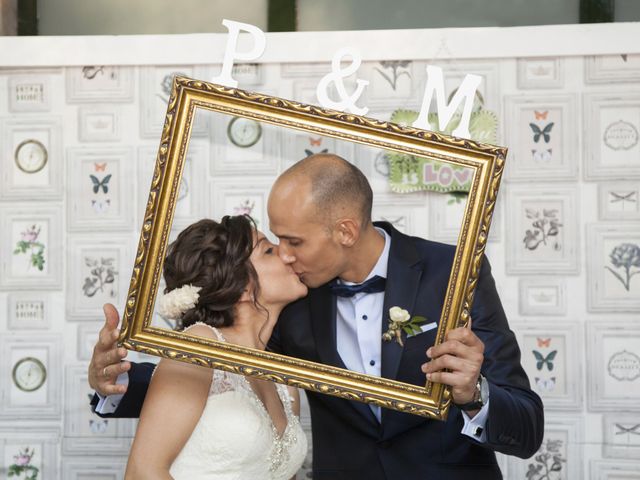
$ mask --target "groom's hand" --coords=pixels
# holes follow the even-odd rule
[[[457,328],[448,332],[443,343],[429,348],[426,353],[431,360],[420,367],[426,375],[427,380],[452,386],[451,391],[454,403],[461,404],[473,401],[476,394],[476,385],[484,358],[484,343],[471,331],[471,320],[468,327]]]
[[[105,315],[105,323],[99,334],[98,341],[94,348],[92,358],[88,370],[88,378],[90,386],[97,392],[103,396],[118,394],[122,394],[126,392],[126,385],[115,385],[118,375],[130,369],[130,363],[125,361],[120,361],[128,354],[125,348],[118,348],[116,343],[119,333],[117,329],[119,321],[119,315],[117,309],[111,304],[105,304],[103,308]]]

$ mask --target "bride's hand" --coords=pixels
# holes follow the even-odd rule
[[[130,363],[126,361],[120,361],[128,354],[125,348],[117,348],[116,342],[119,333],[117,329],[119,321],[119,315],[117,309],[111,304],[105,304],[103,308],[105,315],[105,323],[99,334],[98,342],[96,343],[88,370],[88,378],[90,386],[98,393],[103,396],[118,394],[122,394],[126,392],[126,385],[115,385],[118,375],[130,369]]]

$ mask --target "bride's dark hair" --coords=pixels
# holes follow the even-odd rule
[[[216,327],[224,327],[232,325],[234,317],[234,307],[250,284],[251,294],[255,305],[259,294],[259,286],[257,274],[250,260],[250,256],[254,247],[255,223],[248,215],[224,216],[219,223],[209,219],[203,219],[191,225],[181,232],[175,241],[169,245],[166,259],[164,263],[165,293],[185,285],[201,287],[197,304],[182,315],[177,327],[183,329],[200,322]]]

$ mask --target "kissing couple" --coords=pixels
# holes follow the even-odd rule
[[[247,216],[224,217],[221,221],[203,220],[186,228],[169,247],[164,266],[166,306],[186,332],[424,387],[426,379],[451,386],[453,405],[445,422],[313,392],[306,392],[312,416],[313,479],[344,479],[393,480],[401,478],[501,479],[494,451],[527,459],[539,449],[545,429],[541,399],[532,391],[520,361],[520,351],[501,304],[487,259],[483,259],[471,312],[472,326],[450,330],[442,343],[434,347],[437,327],[409,337],[382,339],[389,329],[388,310],[396,306],[434,322],[440,319],[456,247],[402,234],[387,222],[371,222],[372,190],[362,171],[334,154],[316,154],[300,161],[279,176],[268,197],[269,229],[280,241],[272,245]],[[109,304],[89,368],[89,384],[97,391],[91,403],[96,414],[106,417],[141,417],[126,470],[126,479],[291,479],[301,465],[308,447],[299,422],[298,391],[279,384],[166,359],[156,365],[125,361],[126,349],[116,347],[118,312]]]

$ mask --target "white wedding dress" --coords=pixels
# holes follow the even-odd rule
[[[277,392],[286,412],[287,426],[283,433],[279,435],[266,409],[244,376],[213,369],[211,386],[204,410],[190,437],[170,468],[170,474],[177,480],[290,480],[301,466],[307,451],[307,440],[298,418],[292,411],[291,400],[286,385],[276,384]],[[220,332],[212,328],[218,340],[225,341]]]

